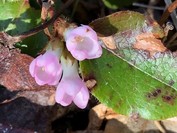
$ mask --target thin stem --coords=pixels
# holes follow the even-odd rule
[[[162,26],[170,15],[177,7],[177,0],[174,1],[174,2],[170,4],[163,14],[159,22],[160,25]]]
[[[147,8],[147,13],[148,13],[150,17],[154,19],[154,9],[150,8]],[[156,4],[160,1],[158,0],[149,0],[148,4],[149,6],[153,6],[158,5]],[[165,7],[163,10],[164,12]]]
[[[20,35],[15,36],[13,37],[17,37],[21,40],[22,40],[30,36],[34,35],[39,32],[46,28],[50,25],[55,22],[56,19],[60,16],[61,12],[65,11],[63,10],[69,7],[72,3],[74,0],[68,0],[62,7],[52,18],[41,25],[30,30],[26,32],[21,33]]]
[[[177,31],[177,17],[176,19],[177,14],[175,10],[171,13],[171,17],[174,25]],[[165,2],[167,7],[173,2],[170,0],[164,0],[164,2]]]
[[[72,12],[71,17],[72,19],[76,11],[78,4],[80,0],[76,0],[75,4],[74,5],[73,11]]]
[[[164,7],[160,7],[149,5],[142,4],[140,3],[134,2],[133,5],[134,6],[146,8],[157,10],[164,10],[165,8]]]

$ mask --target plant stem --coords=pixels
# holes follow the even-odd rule
[[[164,10],[164,7],[160,7],[149,5],[142,4],[140,3],[134,2],[133,5],[134,6],[145,8],[147,8],[157,10]]]
[[[63,10],[69,7],[72,3],[74,0],[68,0],[56,14],[49,20],[45,22],[41,25],[30,30],[26,32],[24,32],[18,35],[14,36],[14,37],[18,37],[20,41],[21,40],[22,40],[30,36],[34,35],[39,32],[43,30],[53,23],[54,23],[56,19],[60,16],[61,12],[65,11]]]
[[[72,12],[71,17],[72,19],[76,11],[79,1],[80,0],[76,0],[75,4],[74,5],[73,11]]]
[[[177,7],[177,0],[174,1],[174,2],[170,4],[163,14],[159,22],[160,25],[162,26],[170,15]]]

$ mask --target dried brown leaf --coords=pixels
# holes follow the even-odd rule
[[[7,48],[1,45],[0,46],[0,76],[0,84],[7,88],[10,91],[19,91],[17,97],[25,97],[31,101],[32,102],[43,105],[52,105],[55,103],[54,96],[55,91],[55,87],[49,86],[48,85],[40,86],[35,82],[34,78],[30,75],[29,70],[29,64],[32,62],[33,58],[25,54],[21,54],[19,50],[16,49],[10,50]]]
[[[0,46],[0,69],[1,67],[0,72],[1,77],[0,78],[0,84],[4,86],[11,91],[24,90],[41,90],[45,88],[47,88],[51,89],[51,87],[47,86],[39,86],[32,77],[29,72],[29,64],[32,62],[33,58],[27,55],[23,54],[21,54],[19,50],[16,49],[10,50],[1,45]]]
[[[19,92],[17,96],[20,97],[24,97],[31,101],[31,102],[39,104],[43,106],[54,105],[55,103],[55,90],[50,90],[46,88],[45,90],[33,91],[25,91]]]

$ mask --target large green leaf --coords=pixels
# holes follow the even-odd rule
[[[11,35],[16,35],[29,30],[39,25],[40,23],[40,10],[37,10],[33,8],[31,8],[28,2],[24,0],[8,0],[6,1],[0,1],[0,31],[4,31]],[[20,43],[16,45],[19,47],[25,52],[29,54],[34,55],[38,52],[37,51],[43,47],[47,40],[43,32],[41,32],[37,34],[24,40]]]
[[[96,86],[92,88],[92,94],[96,96],[101,102],[112,108],[117,112],[123,114],[131,116],[137,114],[144,118],[149,119],[155,119],[157,120],[172,117],[177,115],[177,91],[177,59],[176,54],[169,51],[163,52],[156,51],[152,57],[148,51],[141,49],[136,49],[133,47],[136,42],[135,37],[143,33],[151,33],[159,37],[163,37],[164,34],[163,31],[157,23],[142,14],[135,12],[127,11],[119,12],[103,18],[96,20],[90,24],[98,33],[99,35],[112,37],[117,48],[111,49],[107,48],[105,42],[101,41],[103,46],[109,51],[104,50],[104,52],[101,58],[93,60],[84,61],[80,63],[82,76],[83,76],[85,80],[93,79],[97,81]]]

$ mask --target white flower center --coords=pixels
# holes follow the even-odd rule
[[[44,66],[40,68],[42,69],[40,70],[45,71],[45,67]]]
[[[84,41],[84,38],[81,36],[77,36],[74,38],[77,43],[80,43]]]

